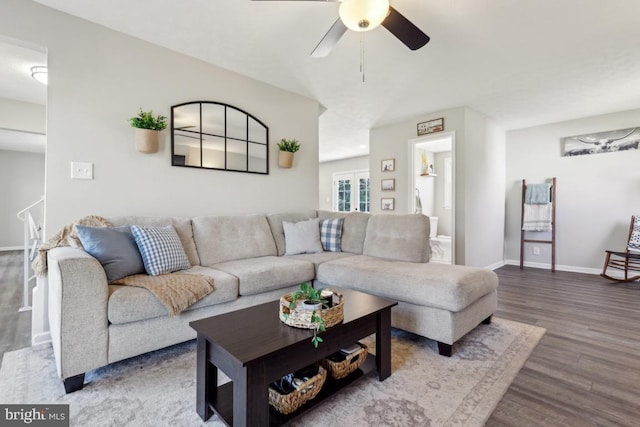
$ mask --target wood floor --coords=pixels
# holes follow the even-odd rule
[[[496,270],[500,278],[499,299],[497,316],[547,328],[546,333],[488,421],[487,426],[640,426],[640,283],[612,284],[598,276],[564,272],[552,272],[532,268],[521,270],[517,267],[506,266]],[[20,252],[0,252],[0,357],[6,352],[30,345],[30,313],[17,313],[21,304],[22,260]]]
[[[5,352],[11,351],[29,346],[31,341],[31,311],[19,312],[18,310],[22,305],[23,291],[23,252],[19,251],[9,251],[7,252],[0,252],[0,361]]]
[[[516,378],[488,421],[488,426],[640,426],[640,283],[614,284],[598,276],[564,272],[552,272],[531,268],[522,270],[513,266],[505,266],[496,271],[500,278],[498,310],[496,316],[545,327],[546,333]]]

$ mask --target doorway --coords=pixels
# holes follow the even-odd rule
[[[4,306],[3,328],[11,332],[9,341],[0,340],[0,348],[20,349],[34,343],[34,327],[48,320],[45,304],[40,304],[39,310],[30,311],[36,302],[36,291],[46,292],[44,285],[34,287],[35,278],[30,269],[31,256],[44,235],[43,195],[45,191],[46,139],[46,115],[47,87],[42,78],[47,64],[47,53],[44,47],[0,35],[0,194],[4,195],[0,208],[0,255],[2,262],[11,261],[6,265],[10,280],[0,294],[0,301]],[[20,307],[14,304],[21,300]]]
[[[409,206],[412,213],[421,213],[431,218],[431,231],[430,235],[431,249],[431,262],[450,264],[455,264],[455,158],[454,154],[455,144],[455,132],[448,132],[409,140],[409,164],[411,164],[409,181],[410,185]]]
[[[342,172],[333,174],[333,210],[337,212],[349,212],[353,211],[370,212],[370,183],[368,170],[359,170],[361,171]]]

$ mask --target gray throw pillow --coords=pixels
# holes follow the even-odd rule
[[[322,253],[323,249],[320,236],[319,218],[294,223],[283,221],[283,227],[285,238],[285,255],[291,255],[309,253]]]
[[[100,262],[104,269],[109,283],[127,276],[136,274],[145,273],[144,265],[139,251],[133,235],[130,230],[130,226],[123,226],[114,228],[106,227],[92,227],[76,225],[76,231],[85,251],[94,257]]]

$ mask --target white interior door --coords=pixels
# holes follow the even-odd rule
[[[355,211],[370,212],[370,188],[369,171],[354,171],[334,174],[333,185],[333,210],[340,212],[348,212]]]

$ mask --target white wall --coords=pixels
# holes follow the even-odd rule
[[[505,209],[504,201],[505,193],[506,154],[505,147],[505,132],[498,127],[483,115],[465,107],[466,124],[464,145],[466,154],[464,165],[466,174],[465,191],[465,259],[467,265],[480,266],[500,265],[504,259],[504,231]],[[459,164],[457,164],[457,174],[459,174]],[[456,161],[459,154],[456,150]],[[459,227],[456,222],[456,232]],[[501,243],[497,244],[497,238]]]
[[[331,161],[320,163],[319,168],[319,210],[333,210],[332,203],[333,181],[333,174],[336,173],[365,170],[369,169],[369,156],[361,156],[359,157],[349,158],[341,160]],[[372,180],[370,185],[373,185]]]
[[[14,130],[18,130],[28,132],[46,134],[46,106],[4,98],[0,98],[0,128]]]
[[[503,260],[504,230],[504,179],[505,169],[504,132],[482,115],[467,107],[463,107],[432,113],[412,119],[372,129],[370,135],[370,159],[372,183],[379,182],[381,178],[396,178],[396,194],[384,193],[384,197],[396,197],[396,213],[403,214],[409,213],[409,198],[414,196],[409,190],[409,179],[411,171],[408,158],[408,141],[417,137],[416,123],[444,117],[446,132],[455,132],[454,152],[455,220],[455,264],[486,267],[500,265]],[[372,213],[380,213],[380,199],[383,195],[378,186],[372,185]],[[396,163],[396,172],[381,172],[380,161],[395,157]]]
[[[17,212],[40,199],[44,193],[45,154],[0,150],[0,249],[13,249],[23,245],[23,223],[16,216]],[[41,222],[40,209],[34,209],[32,213],[36,223]]]
[[[49,74],[47,122],[46,224],[48,236],[54,233],[62,226],[88,214],[109,216],[125,214],[152,215],[179,215],[236,214],[311,209],[318,207],[318,106],[317,102],[197,60],[70,16],[29,1],[5,0],[0,17],[0,29],[4,35],[44,46],[48,50]],[[210,100],[228,103],[254,115],[270,128],[270,175],[263,175],[171,167],[168,130],[162,133],[160,151],[154,155],[135,152],[132,129],[127,122],[140,108],[153,109],[156,114],[169,115],[171,105],[194,100]],[[303,144],[292,169],[278,169],[276,141],[285,136],[298,138]],[[69,175],[70,161],[93,162],[95,180],[70,180]]]
[[[542,182],[553,177],[557,177],[557,198],[556,261],[558,269],[599,273],[602,269],[605,249],[623,250],[625,245],[631,215],[640,213],[640,151],[636,150],[569,157],[562,157],[560,138],[570,136],[640,126],[640,109],[638,109],[507,132],[507,173],[506,177],[507,195],[505,258],[508,262],[519,263],[521,199],[521,182],[523,178],[532,183]],[[532,244],[528,244],[525,253],[525,262],[537,264],[550,264],[549,245],[540,245],[542,252],[540,256],[532,256],[531,251]]]

